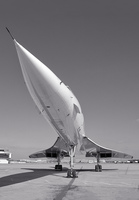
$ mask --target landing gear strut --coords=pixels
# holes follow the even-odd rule
[[[57,159],[58,163],[58,165],[55,165],[55,170],[63,171],[62,170],[62,165],[59,163],[61,163],[60,154],[59,152]]]
[[[68,169],[67,174],[67,178],[77,178],[78,177],[77,174],[76,170],[72,168],[74,167],[73,158],[75,154],[75,148],[76,150],[75,146],[71,145],[73,146],[70,146],[69,157],[70,155],[70,169]]]
[[[102,172],[102,165],[100,165],[100,153],[98,151],[97,155],[96,159],[97,157],[97,165],[95,165],[95,171],[98,172]]]

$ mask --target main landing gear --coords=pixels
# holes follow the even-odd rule
[[[75,154],[75,148],[77,147],[73,146],[70,146],[69,157],[70,155],[70,169],[68,169],[67,174],[67,178],[77,178],[78,177],[77,174],[76,170],[72,168],[74,167],[73,158]]]
[[[98,151],[97,155],[96,159],[97,157],[97,165],[95,165],[95,171],[98,172],[102,172],[102,165],[100,165],[100,153]]]
[[[95,171],[98,172],[102,172],[102,165],[97,164],[96,166],[95,164]]]
[[[55,165],[55,170],[63,171],[62,170],[62,165],[59,163],[61,163],[60,154],[59,152],[57,159],[58,163],[58,165]]]
[[[55,166],[55,170],[63,171],[62,170],[62,165],[58,165],[60,164],[56,165]]]

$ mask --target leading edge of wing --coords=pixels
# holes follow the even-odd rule
[[[100,154],[100,158],[118,158],[131,159],[134,157],[130,155],[122,152],[119,152],[119,151],[107,148],[100,145],[99,145],[87,137],[84,137],[83,140],[83,145],[86,150],[86,157],[91,157],[95,156],[99,153]]]

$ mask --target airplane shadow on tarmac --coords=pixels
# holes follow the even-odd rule
[[[50,175],[52,175],[58,173],[65,173],[67,170],[67,168],[64,168],[63,171],[56,171],[53,169],[45,169],[25,168],[24,169],[22,168],[24,170],[29,170],[31,171],[15,174],[14,174],[6,176],[0,178],[0,187],[8,186],[11,185],[24,182],[35,179]]]
[[[0,187],[8,186],[11,185],[24,182],[32,180],[46,176],[51,175],[57,176],[57,174],[66,173],[68,168],[63,168],[63,170],[61,171],[56,171],[53,169],[43,169],[27,168],[21,168],[24,170],[29,170],[31,171],[27,172],[15,174],[10,175],[3,177],[0,178]],[[94,169],[76,169],[76,170],[78,173],[81,172],[89,171],[94,172],[96,173]],[[103,169],[103,171],[107,171],[116,170],[118,169]],[[66,176],[62,176],[65,177],[66,179]]]

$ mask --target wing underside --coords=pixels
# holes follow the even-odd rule
[[[96,143],[87,137],[83,137],[83,141],[82,142],[83,144],[80,150],[82,151],[86,151],[86,157],[97,157],[98,153],[101,159],[106,158],[104,159],[111,158],[118,158],[127,159],[131,159],[134,157],[130,155],[125,153],[114,150],[107,148],[101,146]],[[61,158],[68,157],[69,155],[69,149],[65,142],[64,141],[61,137],[58,137],[56,141],[53,146],[48,149],[40,151],[30,155],[29,157],[32,158],[58,158],[59,155]]]
[[[90,139],[86,137],[84,137],[83,140],[83,147],[86,151],[86,157],[96,157],[99,152],[100,159],[101,158],[117,158],[130,159],[134,157],[132,156],[131,155],[120,152],[107,148],[101,146],[97,144],[93,141]]]
[[[48,149],[40,151],[30,155],[29,157],[32,158],[56,158],[60,155],[61,158],[69,156],[68,152],[68,148],[65,143],[63,139],[59,137],[58,137],[56,141],[52,147]]]

